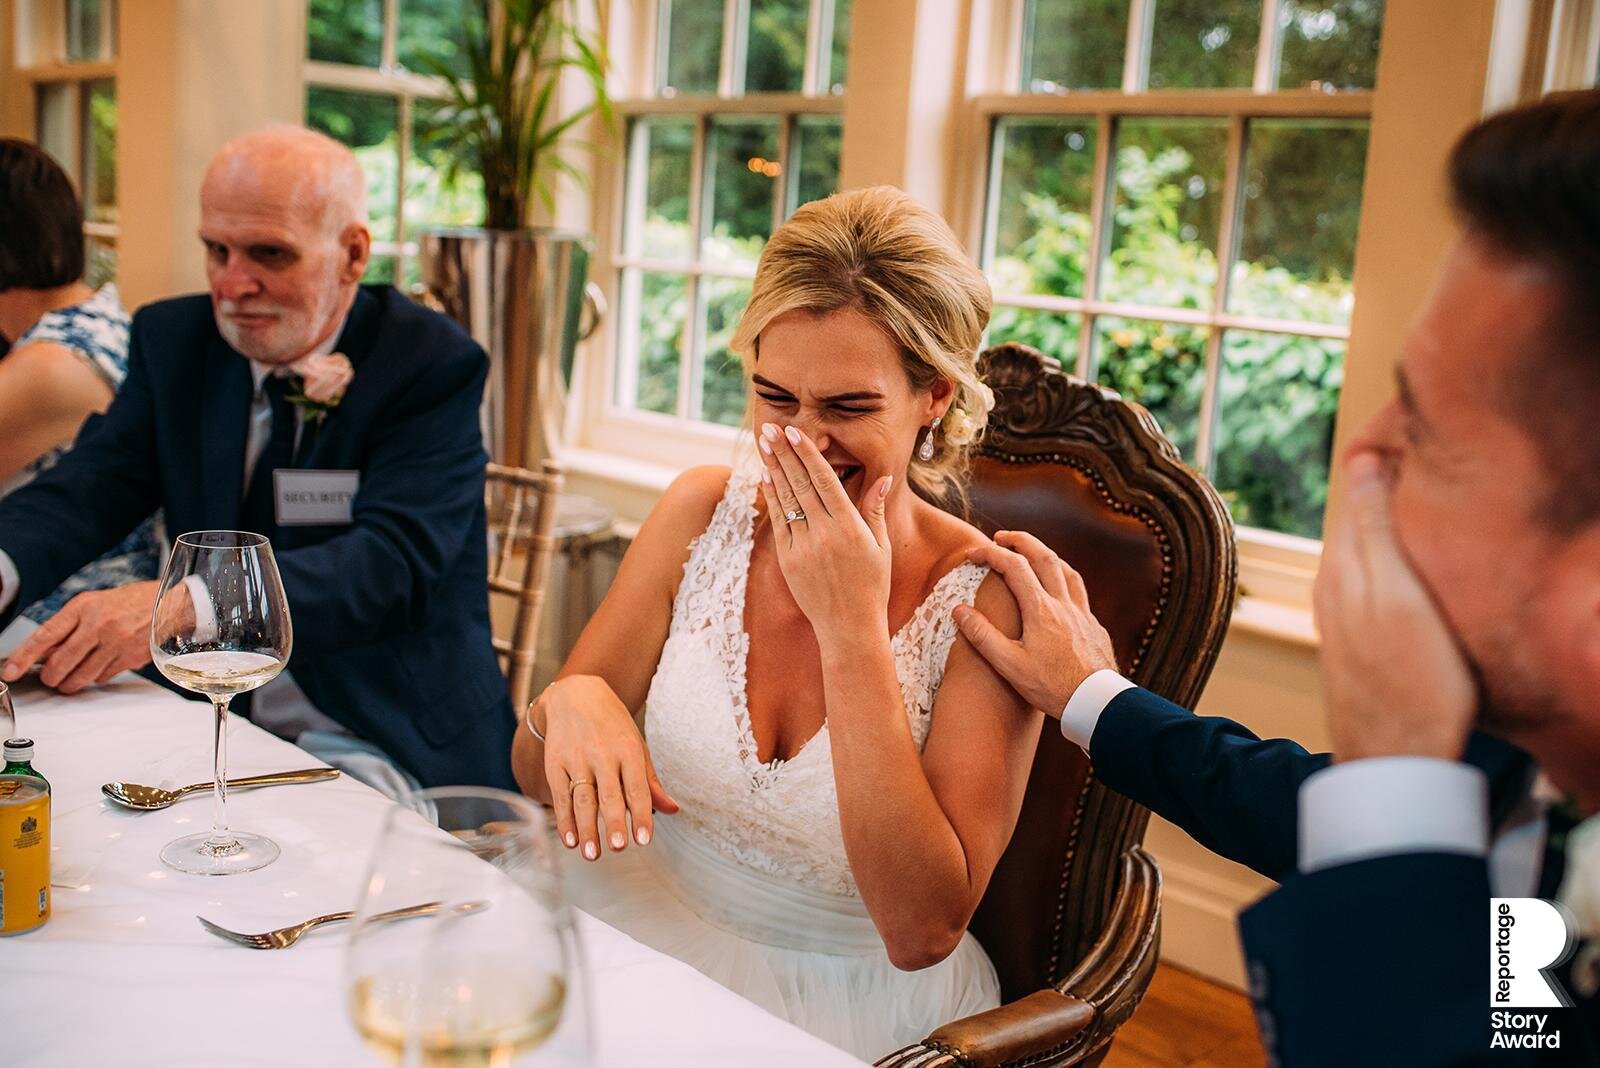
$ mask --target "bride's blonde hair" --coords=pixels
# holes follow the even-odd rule
[[[930,389],[940,377],[951,382],[955,396],[934,439],[934,457],[924,462],[914,450],[908,476],[914,487],[933,500],[961,494],[971,447],[983,429],[994,397],[978,378],[975,361],[991,311],[991,290],[982,272],[973,264],[944,220],[896,187],[879,186],[837,194],[803,206],[771,236],[760,258],[751,295],[730,345],[742,360],[747,383],[755,369],[761,332],[777,317],[792,310],[826,313],[847,308],[861,312],[900,344],[904,369],[914,389]]]

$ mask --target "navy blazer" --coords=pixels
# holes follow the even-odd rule
[[[1408,1068],[1527,1063],[1600,1064],[1600,1000],[1591,998],[1551,1017],[1562,1029],[1562,1050],[1537,1054],[1491,1048],[1488,958],[1490,884],[1486,860],[1454,854],[1426,853],[1385,856],[1296,875],[1299,786],[1331,760],[1284,739],[1263,740],[1233,720],[1196,715],[1137,687],[1110,701],[1090,738],[1095,773],[1105,784],[1154,810],[1212,850],[1284,884],[1241,914],[1240,929],[1263,1041],[1281,1066],[1404,1065]],[[1526,793],[1534,766],[1526,753],[1488,735],[1474,734],[1463,758],[1486,772],[1490,781],[1491,819],[1497,820]],[[1550,893],[1559,872],[1546,867],[1540,893]]]
[[[352,361],[355,374],[340,404],[320,423],[305,422],[293,467],[359,470],[360,482],[349,525],[287,526],[270,532],[294,624],[293,678],[319,710],[380,747],[424,784],[481,784],[514,788],[508,757],[515,723],[491,643],[487,601],[484,466],[479,410],[488,364],[482,349],[450,319],[408,301],[389,285],[360,288],[335,348]],[[0,501],[0,545],[18,567],[22,591],[0,623],[116,543],[157,508],[164,509],[169,533],[241,527],[246,426],[254,388],[248,361],[222,340],[207,296],[192,296],[150,304],[133,317],[127,379],[106,414],[87,421],[72,450],[34,481]]]

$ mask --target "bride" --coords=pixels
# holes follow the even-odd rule
[[[959,492],[967,448],[993,402],[974,369],[991,293],[946,224],[903,193],[881,186],[804,205],[767,243],[733,344],[751,380],[757,463],[686,471],[666,492],[635,537],[612,586],[554,683],[529,707],[512,759],[522,790],[553,806],[561,840],[595,865],[579,865],[568,886],[578,906],[840,1047],[870,1059],[917,1040],[939,1024],[999,1004],[995,969],[966,926],[1011,835],[1042,722],[955,631],[951,609],[967,603],[1019,633],[1017,606],[1000,578],[966,559],[984,536],[926,499]]]

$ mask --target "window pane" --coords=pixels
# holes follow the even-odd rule
[[[1026,344],[1057,360],[1071,373],[1076,370],[1081,317],[1078,313],[1041,311],[1001,305],[995,305],[985,342],[988,347],[1011,341]]]
[[[307,15],[308,56],[311,60],[376,67],[381,64],[384,0],[309,0]]]
[[[1049,92],[1064,89],[1118,88],[1122,85],[1129,16],[1129,0],[1029,0],[1024,16],[1021,89],[1025,92]]]
[[[1294,88],[1318,82],[1342,90],[1374,87],[1385,0],[1283,0],[1279,15],[1281,48],[1278,87]]]
[[[1151,89],[1172,88],[1250,87],[1253,80],[1262,6],[1260,0],[1156,0],[1152,33],[1149,84]]]
[[[724,0],[663,0],[661,8],[661,47],[658,53],[665,60],[657,65],[661,72],[658,89],[668,95],[675,93],[715,93],[718,87],[722,47]]]
[[[73,61],[92,61],[111,57],[113,53],[103,45],[107,38],[108,22],[114,25],[115,13],[114,0],[68,0],[66,8],[67,32],[67,59]]]
[[[352,148],[367,178],[369,221],[374,240],[393,240],[395,235],[398,161],[397,102],[394,98],[311,86],[307,94],[307,125],[328,135]]]
[[[85,216],[90,222],[117,222],[117,202],[116,175],[117,101],[114,80],[98,80],[84,85],[86,112],[83,124],[87,136],[84,148],[84,174],[82,184]]]
[[[800,92],[803,87],[810,0],[750,0],[749,37],[746,60],[745,92]]]
[[[1213,479],[1239,524],[1320,538],[1335,420],[1346,343],[1336,340],[1232,331],[1224,336],[1219,398],[1220,417]]]
[[[470,70],[465,51],[468,32],[479,29],[483,15],[484,0],[400,0],[396,38],[396,56],[399,64],[410,70],[427,74],[436,74],[434,60],[458,77],[466,76]]]
[[[1155,417],[1162,430],[1190,463],[1198,463],[1194,457],[1204,376],[1206,333],[1201,327],[1102,316],[1096,323],[1097,381],[1118,391],[1123,397],[1143,405]]]
[[[1160,306],[1211,308],[1217,269],[1215,250],[1219,228],[1227,134],[1226,121],[1216,119],[1123,120],[1118,127],[1112,240],[1100,293],[1104,298]]]
[[[707,189],[710,222],[702,244],[702,256],[710,263],[754,265],[771,230],[774,207],[775,183],[780,175],[777,121],[772,119],[733,119],[713,121],[709,135]]]
[[[1365,120],[1255,120],[1249,126],[1238,262],[1234,266],[1228,304],[1231,311],[1274,318],[1348,324],[1353,301],[1352,280],[1368,132]]]
[[[704,359],[700,417],[705,420],[737,427],[742,421],[746,406],[746,388],[739,359],[729,347],[739,317],[750,296],[752,284],[749,280],[703,276],[700,283],[700,296],[704,307],[703,334]]]
[[[802,116],[797,121],[791,139],[791,165],[796,168],[792,203],[789,210],[811,201],[826,198],[837,191],[839,174],[842,133],[841,121],[836,117]]]
[[[653,258],[686,260],[692,257],[692,240],[689,227],[689,208],[694,130],[691,120],[666,119],[662,120],[641,120],[641,128],[630,143],[646,154],[640,168],[632,172],[644,174],[643,233],[628,236],[628,248],[631,253]]]
[[[1002,119],[995,128],[996,151],[1000,154],[999,187],[992,196],[994,215],[989,224],[994,235],[990,272],[997,291],[1081,296],[1092,231],[1091,207],[1096,135],[1095,120],[1086,119]]]
[[[636,395],[632,400],[637,408],[669,414],[676,413],[682,336],[687,316],[684,278],[680,276],[643,273],[639,314],[639,342]]]
[[[373,284],[394,284],[396,277],[396,257],[389,255],[373,255],[369,261],[368,267],[362,278],[362,283]]]
[[[481,174],[467,161],[458,161],[458,171],[452,175],[447,165],[454,157],[429,132],[441,107],[440,102],[416,98],[413,103],[413,143],[406,167],[404,210],[408,240],[421,228],[477,226],[484,220],[485,204]]]
[[[115,281],[118,262],[117,250],[114,239],[90,236],[86,238],[85,247],[86,256],[84,282],[95,290],[107,283]]]
[[[834,0],[834,8],[828,84],[830,91],[835,94],[843,93],[846,83],[846,73],[849,45],[852,14],[852,0]]]

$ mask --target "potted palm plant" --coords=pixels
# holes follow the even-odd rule
[[[422,60],[427,72],[444,80],[447,97],[420,120],[419,139],[443,158],[447,182],[469,170],[481,176],[485,204],[482,228],[426,231],[420,235],[421,297],[459,320],[490,353],[491,372],[485,400],[487,445],[496,462],[533,467],[558,451],[575,344],[595,328],[603,306],[598,288],[587,281],[588,239],[584,234],[529,226],[536,202],[553,206],[555,185],[562,174],[582,183],[586,176],[561,153],[584,144],[575,137],[581,123],[595,116],[609,126],[613,118],[605,84],[606,58],[603,43],[577,20],[579,0],[489,0],[472,8],[464,21],[455,63],[437,53]],[[582,102],[561,101],[563,83],[584,87]],[[589,324],[580,326],[586,303],[592,310]]]

